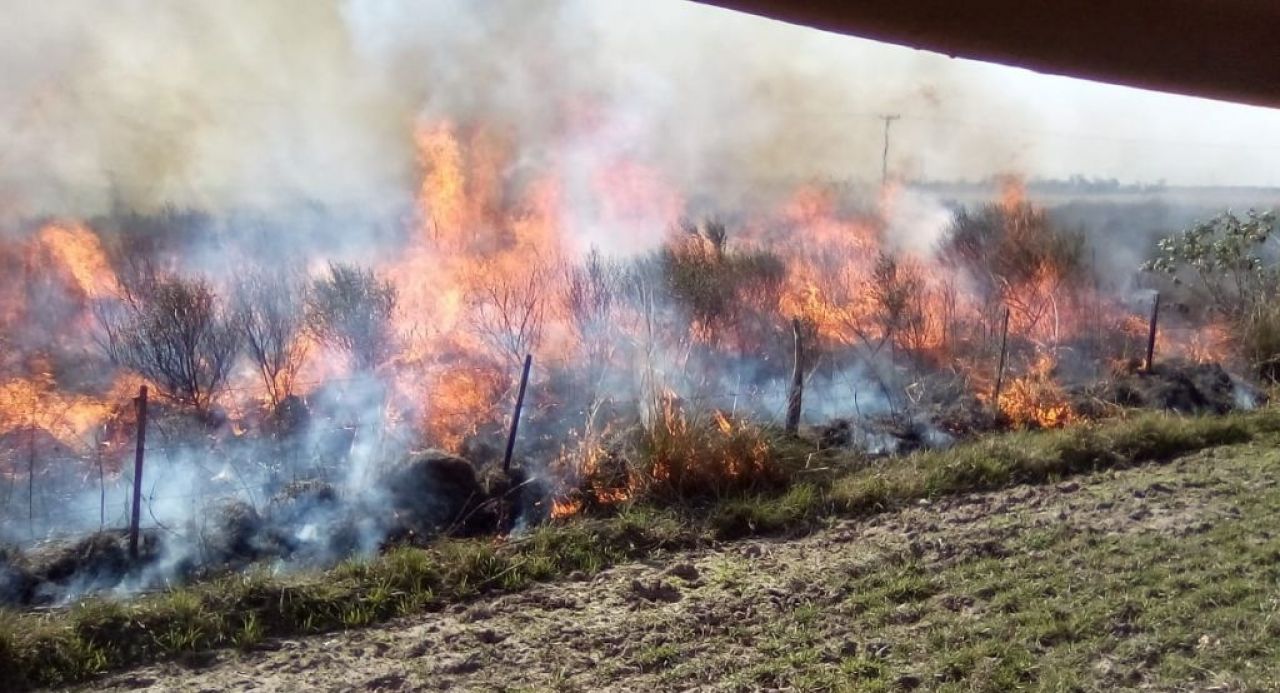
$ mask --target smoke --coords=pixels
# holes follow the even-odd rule
[[[392,90],[370,88],[366,71],[352,53],[349,35],[336,4],[301,1],[186,3],[129,0],[109,6],[58,0],[50,3],[24,3],[6,9],[6,21],[0,27],[0,61],[8,80],[0,113],[0,180],[14,206],[5,211],[90,216],[119,206],[146,212],[167,205],[219,212],[234,208],[272,207],[302,200],[322,200],[336,207],[385,205],[406,190],[412,169],[412,148],[391,143],[406,140],[411,112]]]
[[[938,107],[935,68],[923,65],[909,82],[891,82],[852,58],[845,41],[687,2],[636,3],[545,0],[489,2],[384,0],[172,3],[161,0],[132,0],[106,5],[54,0],[42,3],[12,3],[0,28],[0,67],[6,75],[0,107],[0,210],[6,217],[48,214],[90,216],[121,208],[147,212],[169,205],[224,214],[231,210],[276,209],[306,202],[392,214],[408,205],[415,183],[413,124],[423,121],[480,119],[518,144],[517,166],[535,167],[560,160],[579,172],[621,154],[655,164],[680,190],[717,196],[725,205],[739,205],[773,186],[815,176],[845,178],[879,159],[878,121],[844,116],[906,105],[926,113]]]
[[[87,219],[104,243],[145,238],[136,252],[178,274],[211,279],[224,297],[250,266],[305,274],[333,258],[373,264],[399,289],[405,348],[375,376],[319,346],[308,354],[314,388],[306,391],[312,425],[296,437],[277,436],[260,417],[267,408],[244,394],[258,375],[244,364],[225,405],[261,411],[220,412],[223,425],[152,439],[144,522],[171,539],[124,590],[183,577],[193,566],[220,565],[240,557],[306,557],[301,563],[372,551],[397,530],[396,464],[417,442],[457,448],[493,437],[495,410],[506,405],[506,364],[529,350],[538,354],[531,419],[520,435],[538,470],[600,422],[654,421],[654,405],[687,396],[690,406],[775,423],[785,409],[792,379],[790,316],[826,317],[823,348],[833,356],[814,364],[806,383],[805,422],[890,417],[906,432],[858,429],[865,450],[890,453],[905,440],[948,445],[949,433],[910,414],[909,390],[929,392],[936,365],[896,356],[889,332],[911,332],[917,352],[938,331],[956,343],[969,343],[921,317],[913,321],[909,304],[958,288],[924,275],[953,214],[920,189],[889,186],[875,207],[884,146],[882,112],[912,115],[895,122],[891,172],[935,176],[956,161],[974,170],[1033,167],[1037,154],[989,133],[955,140],[920,130],[929,116],[973,119],[983,111],[1018,112],[1012,98],[932,57],[901,58],[889,70],[850,41],[684,2],[624,3],[621,0],[123,0],[109,5],[58,0],[14,5],[0,24],[0,224],[7,233],[37,228],[40,216]],[[83,359],[89,314],[81,309],[100,299],[77,276],[43,293],[15,291],[14,323],[52,324],[26,341],[110,372],[102,360]],[[109,489],[42,490],[78,517],[50,517],[0,540],[121,526],[128,475],[113,475]],[[574,263],[590,248],[625,258],[601,273],[601,287],[586,286],[576,309],[548,320],[541,342],[522,331],[521,308],[536,316],[563,299],[550,276],[563,267],[532,268],[541,261]],[[703,227],[676,286],[661,264],[675,258],[643,254],[669,238],[676,216],[725,211],[747,221],[730,244]],[[505,333],[487,341],[481,325],[486,300],[508,311]],[[880,302],[898,310],[891,323],[848,325],[881,308],[868,304],[869,287],[882,290]],[[332,487],[281,501],[272,500],[292,479],[322,479]],[[875,274],[881,246],[912,260],[889,274]],[[4,258],[11,283],[26,281],[19,249]],[[796,183],[866,179],[869,187],[807,186],[799,196]],[[1107,270],[1136,263],[1113,251],[1095,266]],[[82,380],[66,362],[47,369],[62,381]],[[722,303],[765,304],[766,308],[724,313]],[[441,132],[440,149],[428,154],[421,141]],[[753,256],[755,240],[777,256]],[[722,280],[733,295],[704,290]],[[989,339],[987,314],[973,321]],[[797,263],[780,279],[782,256]],[[439,504],[418,494],[423,513]],[[98,513],[105,495],[117,512]],[[556,193],[539,197],[545,176]],[[459,399],[459,412],[437,411]]]

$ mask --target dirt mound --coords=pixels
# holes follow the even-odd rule
[[[1224,414],[1237,409],[1251,409],[1265,402],[1267,396],[1259,390],[1234,378],[1217,363],[1196,364],[1183,361],[1157,362],[1150,373],[1132,362],[1107,381],[1086,391],[1087,395],[1098,401],[1125,407],[1175,411],[1188,414]],[[1088,403],[1079,407],[1087,411]]]
[[[486,509],[493,520],[497,531],[505,533],[520,528],[539,524],[550,516],[551,489],[545,480],[523,468],[515,468],[506,473],[496,467],[483,475],[483,486],[489,500]]]
[[[437,450],[429,450],[417,454],[390,469],[381,479],[380,485],[387,493],[392,513],[390,541],[403,540],[414,541],[442,534],[470,535],[492,528],[493,518],[482,512],[487,496],[471,463],[464,459]]]
[[[338,491],[331,483],[317,479],[292,481],[271,497],[268,503],[268,513],[273,523],[291,525],[304,521],[305,517],[318,508],[329,508],[337,505],[339,501]]]
[[[212,510],[209,524],[204,533],[206,563],[218,565],[242,565],[265,557],[283,555],[282,543],[273,529],[251,504],[239,499],[230,499],[216,504]]]
[[[128,530],[107,530],[95,533],[73,542],[57,541],[38,546],[24,553],[9,551],[0,563],[0,581],[7,582],[10,589],[0,589],[0,598],[13,598],[15,603],[44,603],[53,592],[65,593],[68,588],[89,591],[114,587],[155,561],[160,555],[160,538],[153,532],[143,532],[139,540],[139,558],[135,561],[128,556]]]
[[[0,604],[21,604],[30,602],[38,581],[27,569],[24,564],[22,555],[16,548],[8,547],[0,547]]]

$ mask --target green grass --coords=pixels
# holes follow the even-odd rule
[[[895,690],[904,676],[919,679],[925,689],[942,691],[1091,690],[1144,687],[1168,690],[1274,690],[1280,683],[1280,636],[1280,536],[1274,532],[1274,520],[1280,513],[1280,485],[1242,482],[1229,495],[1240,513],[1199,533],[1160,532],[1120,534],[1074,529],[1016,532],[1001,540],[1005,554],[998,558],[977,556],[922,568],[909,557],[887,561],[834,587],[846,598],[826,611],[818,633],[804,633],[812,621],[796,611],[778,619],[769,627],[788,634],[773,646],[781,653],[753,666],[769,675],[752,683],[823,690]],[[838,635],[820,630],[834,624],[847,631],[870,633],[892,645],[886,657],[870,658],[864,652],[842,659],[837,670],[793,662],[794,653],[840,639]],[[1228,461],[1244,475],[1266,476],[1256,471],[1280,464],[1280,454],[1269,448],[1248,451],[1249,459]],[[964,595],[978,614],[941,606],[942,595]]]
[[[508,592],[577,572],[592,574],[612,564],[749,535],[802,533],[823,525],[830,517],[866,515],[945,495],[1060,479],[1075,474],[1169,459],[1198,450],[1271,437],[1280,430],[1280,413],[1264,411],[1216,418],[1189,418],[1150,414],[1058,431],[1001,435],[942,451],[871,463],[848,454],[817,453],[791,441],[774,447],[781,463],[796,469],[801,455],[810,470],[817,459],[823,471],[793,472],[794,483],[777,493],[720,497],[696,507],[631,506],[609,517],[584,517],[509,540],[450,540],[427,549],[399,548],[369,560],[351,560],[322,573],[281,577],[255,570],[121,603],[91,599],[68,610],[43,613],[0,612],[0,688],[7,690],[75,683],[112,669],[224,647],[249,648],[265,639],[360,627],[495,592]],[[891,575],[871,575],[858,591],[860,613],[886,624],[905,617],[887,608],[928,598],[955,580],[993,580],[1008,567],[975,563],[950,577],[934,578],[902,565]],[[980,674],[994,686],[1016,684],[1035,662],[1035,648],[973,633],[940,636],[950,670]],[[1040,642],[1073,643],[1099,625],[1097,607],[1085,599],[1061,615],[1037,615],[1035,622],[1015,624],[1035,631]],[[1199,609],[1237,608],[1248,597],[1247,585],[1228,570],[1197,594]],[[1080,550],[1083,538],[1039,533],[1024,538],[1028,551]],[[846,676],[868,676],[885,669],[883,662],[860,655],[843,659],[833,671]],[[678,660],[679,652],[658,646],[636,654],[637,666],[660,670]],[[1010,619],[1034,600],[1006,587]],[[1218,549],[1218,566],[1229,566],[1230,549],[1243,539],[1233,535]],[[1140,618],[1184,618],[1143,602]],[[812,648],[788,648],[793,668],[816,655]],[[761,686],[777,679],[777,672],[744,672]],[[712,581],[732,581],[737,569],[727,564]],[[808,619],[797,632],[815,628],[816,619]],[[1171,655],[1167,666],[1187,666]],[[1109,560],[1140,560],[1115,554]]]

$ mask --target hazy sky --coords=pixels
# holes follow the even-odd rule
[[[812,178],[879,180],[883,114],[897,112],[890,165],[902,176],[947,179],[1018,173],[1033,177],[1092,176],[1177,184],[1280,185],[1280,172],[1269,163],[1280,153],[1280,112],[1039,75],[815,31],[679,0],[116,0],[0,0],[0,215],[90,213],[118,203],[145,208],[162,204],[248,207],[301,199],[350,206],[395,206],[413,194],[420,173],[412,132],[426,122],[488,123],[513,137],[520,171],[553,164],[588,172],[625,157],[653,164],[684,190],[741,199],[765,182]],[[571,127],[586,103],[595,115],[588,132]]]
[[[866,94],[863,108],[849,109],[848,124],[874,138],[882,127],[874,114],[901,113],[904,119],[895,123],[892,164],[910,174],[937,178],[970,177],[1004,169],[1049,177],[1064,177],[1074,174],[1187,184],[1280,185],[1280,110],[1161,93],[1042,74],[1001,65],[951,58],[942,55],[755,18],[733,22],[735,31],[750,26],[769,47],[798,57],[798,65],[829,77],[831,88],[851,95]],[[732,13],[717,8],[685,7],[691,22],[712,24],[726,21]],[[956,156],[975,141],[991,144],[990,157]],[[815,117],[840,118],[838,113],[825,113],[815,106]],[[859,166],[860,175],[874,175],[876,166]]]

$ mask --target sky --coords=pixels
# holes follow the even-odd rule
[[[1066,177],[1076,174],[1134,181],[1195,185],[1280,185],[1280,170],[1273,163],[1280,154],[1280,111],[1044,74],[1024,69],[963,59],[753,17],[748,21],[763,43],[799,57],[800,68],[829,76],[832,90],[848,95],[867,94],[863,107],[848,108],[849,123],[871,138],[881,133],[880,114],[900,114],[904,117],[894,125],[891,165],[906,175],[934,178],[973,178],[1008,170],[1046,177]],[[690,22],[710,24],[727,20],[728,10],[688,7]],[[972,141],[991,148],[986,157],[963,154]],[[841,114],[815,106],[814,116],[838,120]],[[875,175],[878,164],[861,167],[860,176]]]
[[[1280,112],[1048,76],[816,31],[680,0],[272,0],[114,0],[0,0],[0,214],[88,214],[116,206],[256,207],[301,200],[344,206],[395,206],[411,196],[420,176],[412,131],[426,122],[489,123],[518,139],[517,166],[536,168],[553,159],[586,168],[623,155],[651,163],[683,189],[740,198],[766,182],[811,179],[874,181],[880,179],[883,113],[903,116],[893,124],[890,168],[905,179],[978,179],[1007,173],[1046,178],[1076,175],[1179,185],[1280,185]],[[591,133],[566,136],[566,125],[587,103],[596,115]]]

